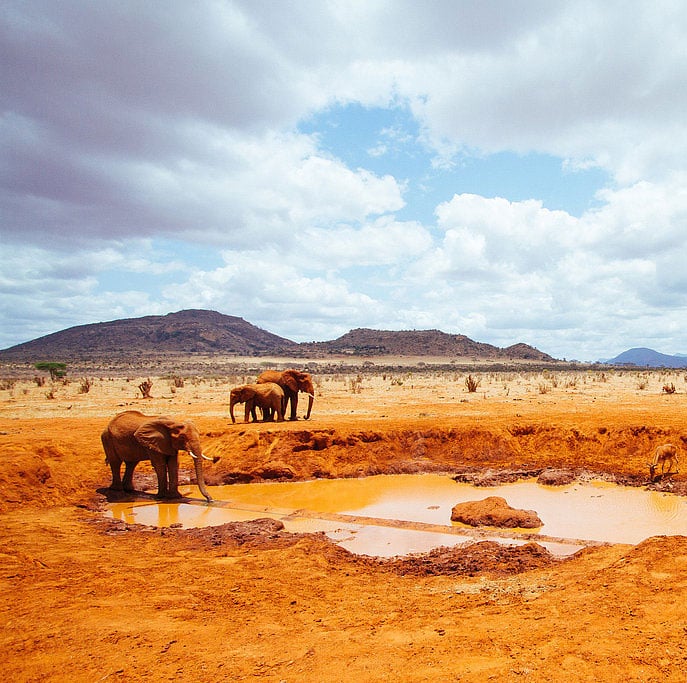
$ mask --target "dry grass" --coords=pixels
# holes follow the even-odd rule
[[[522,370],[477,372],[464,372],[426,368],[389,372],[369,367],[364,370],[342,368],[340,372],[312,374],[317,395],[313,416],[319,417],[344,412],[377,416],[408,410],[414,405],[430,414],[458,409],[459,405],[492,402],[516,405],[549,404],[580,406],[598,402],[633,403],[639,395],[654,395],[677,401],[687,393],[687,378],[682,371],[657,370],[653,371],[573,370],[559,372]],[[253,381],[256,374],[248,370],[243,373],[194,375],[175,374],[159,377],[132,373],[129,377],[113,376],[91,377],[77,381],[62,380],[44,383],[29,379],[0,378],[0,414],[7,417],[46,416],[70,416],[74,410],[85,416],[113,414],[113,407],[120,410],[135,408],[150,413],[198,412],[214,416],[227,414],[229,393],[232,387]],[[150,399],[142,396],[141,385],[150,388]]]

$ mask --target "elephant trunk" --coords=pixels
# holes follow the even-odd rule
[[[194,453],[189,451],[194,461],[195,473],[198,487],[201,493],[209,503],[213,500],[208,491],[205,483],[202,462],[201,458],[211,460],[216,463],[220,458],[209,458],[203,455],[199,456]]]
[[[230,397],[230,414],[233,425],[236,422],[234,414],[234,407],[237,402],[238,402],[234,397]]]
[[[314,400],[314,396],[311,392],[308,395],[308,406],[307,411],[305,417],[306,420],[310,418],[310,416]]]

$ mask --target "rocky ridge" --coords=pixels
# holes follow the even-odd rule
[[[374,356],[416,356],[502,360],[531,360],[543,362],[554,361],[552,357],[528,345],[520,343],[504,348],[474,341],[463,335],[449,334],[436,330],[391,331],[366,329],[355,329],[333,341],[298,343],[264,330],[239,317],[226,315],[211,310],[184,310],[166,315],[108,321],[72,327],[0,351],[0,361],[34,361],[58,357],[68,360],[73,357],[124,356],[178,354],[195,354],[256,357],[275,356],[298,358],[325,358],[333,356],[369,357]]]

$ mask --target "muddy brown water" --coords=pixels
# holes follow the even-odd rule
[[[424,474],[420,475],[382,475],[363,478],[279,483],[242,484],[209,488],[216,501],[208,505],[194,486],[181,489],[190,498],[181,503],[119,503],[110,505],[110,516],[121,521],[162,527],[176,525],[185,528],[208,526],[267,517],[281,520],[288,531],[305,532],[322,531],[341,546],[355,553],[383,557],[425,552],[440,546],[452,546],[478,540],[494,540],[509,544],[520,544],[535,540],[556,555],[568,555],[588,545],[603,543],[636,544],[649,537],[660,535],[687,535],[687,500],[671,494],[600,482],[577,483],[560,487],[544,486],[530,480],[486,488],[455,482],[449,475]],[[535,510],[544,524],[537,530],[499,530],[491,528],[474,529],[451,521],[451,510],[457,503],[482,499],[490,496],[501,496],[514,508]]]

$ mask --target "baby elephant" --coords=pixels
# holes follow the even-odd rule
[[[677,447],[672,444],[665,444],[656,448],[652,462],[648,464],[650,471],[650,478],[653,482],[656,478],[656,472],[659,465],[661,466],[661,476],[672,473],[673,466],[675,466],[675,473],[679,473],[678,467],[679,463]],[[668,465],[668,473],[665,472],[666,462]]]
[[[244,421],[249,423],[251,414],[256,421],[255,408],[261,408],[266,421],[273,420],[275,413],[279,422],[284,420],[284,393],[281,387],[276,383],[245,384],[234,388],[230,391],[230,412],[232,423],[236,422],[234,415],[234,407],[236,403],[245,403],[245,414]]]

